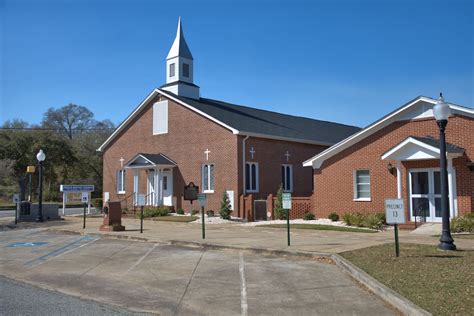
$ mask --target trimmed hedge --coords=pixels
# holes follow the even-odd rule
[[[329,213],[328,219],[329,219],[334,222],[339,220],[339,218],[340,218],[338,214],[334,212],[333,211],[330,215]]]
[[[385,215],[384,213],[372,214],[363,214],[356,212],[358,213],[347,213],[343,214],[342,218],[345,223],[349,226],[364,227],[374,229],[379,229],[383,228],[386,224]]]
[[[167,207],[146,207],[148,208],[144,208],[144,213],[143,211],[144,217],[145,218],[156,217],[161,216],[165,216],[169,214],[170,213],[170,209]],[[141,215],[139,211],[136,215],[137,218],[140,218]]]
[[[315,215],[313,213],[307,212],[303,215],[303,220],[313,220],[315,219]]]

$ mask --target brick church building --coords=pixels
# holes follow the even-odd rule
[[[398,108],[370,125],[311,158],[305,162],[303,166],[314,167],[314,191],[312,197],[312,211],[319,217],[326,218],[331,211],[341,215],[348,212],[373,213],[383,213],[385,198],[400,198],[404,200],[406,222],[418,221],[422,219],[428,222],[441,222],[441,208],[439,131],[432,110],[437,101],[431,98],[420,96]],[[451,111],[446,130],[449,202],[451,218],[474,212],[474,109],[449,103]]]
[[[223,193],[228,193],[235,216],[250,219],[265,219],[270,206],[263,206],[263,214],[255,214],[253,200],[266,201],[277,192],[279,185],[283,185],[284,190],[298,197],[312,196],[312,168],[303,168],[303,161],[319,153],[358,131],[357,127],[278,113],[201,97],[200,88],[193,82],[194,72],[193,57],[183,35],[183,30],[179,21],[176,37],[166,59],[166,84],[152,91],[117,128],[98,150],[103,153],[103,179],[104,201],[121,201],[123,207],[131,208],[136,203],[138,194],[146,194],[146,204],[157,206],[167,206],[177,209],[190,210],[191,204],[183,198],[184,186],[193,181],[202,193],[207,194],[208,208],[218,212]]]

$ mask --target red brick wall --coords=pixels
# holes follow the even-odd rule
[[[381,160],[381,156],[391,148],[410,136],[431,136],[438,139],[438,128],[433,118],[420,120],[395,122],[324,162],[321,169],[314,171],[314,193],[312,197],[313,210],[317,217],[327,217],[332,211],[341,214],[348,212],[376,213],[384,211],[384,198],[397,197],[397,184],[396,173],[390,174],[387,170],[388,162],[395,166],[397,162]],[[463,214],[474,211],[474,172],[469,171],[467,163],[474,160],[474,120],[466,117],[457,116],[450,118],[446,132],[447,142],[466,149],[465,156],[453,160],[453,165],[456,171],[457,191],[457,202],[459,214]],[[353,201],[353,170],[366,169],[370,170],[371,184],[371,201]],[[439,162],[433,161],[414,161],[402,163],[402,195],[405,200],[405,205],[409,205],[407,200],[408,192],[407,182],[408,177],[407,170],[411,168],[439,167]],[[408,218],[408,206],[406,217]]]
[[[120,168],[120,157],[124,158],[126,162],[138,153],[162,153],[175,161],[178,166],[173,172],[173,192],[176,197],[174,204],[177,208],[190,209],[190,203],[182,199],[184,185],[192,181],[201,188],[201,164],[206,163],[215,163],[215,193],[208,195],[208,208],[217,211],[220,206],[220,201],[224,190],[234,190],[236,209],[238,204],[237,169],[237,137],[230,131],[186,108],[169,100],[168,111],[168,134],[153,135],[152,128],[153,103],[165,99],[161,96],[156,98],[115,138],[113,142],[106,147],[103,156],[104,175],[103,180],[104,192],[110,192],[110,200],[120,200],[132,193],[133,189],[133,171],[129,169],[126,173],[126,195],[116,195],[116,173]],[[140,173],[140,193],[146,193],[146,175],[144,171]],[[204,153],[207,148],[211,151],[208,162]],[[198,208],[196,200],[194,207]]]

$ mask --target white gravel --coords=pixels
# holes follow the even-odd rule
[[[329,219],[304,220],[302,219],[293,219],[295,220],[290,220],[290,224],[307,224],[322,225],[343,226],[347,226],[344,222],[340,221],[338,221],[334,222]],[[264,221],[250,222],[244,223],[241,225],[248,226],[255,226],[273,224],[285,224],[288,222],[285,220],[267,220],[269,221]]]

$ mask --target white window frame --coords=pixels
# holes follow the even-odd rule
[[[172,78],[176,76],[176,63],[170,63],[169,66],[169,77]]]
[[[368,169],[358,169],[353,171],[353,200],[356,201],[371,201],[371,181],[370,170]],[[369,197],[359,197],[358,194],[358,184],[368,184],[369,186]],[[357,183],[357,172],[359,172],[360,171],[368,171],[369,181],[368,183]]]
[[[160,101],[153,103],[152,131],[153,135],[157,135],[168,134],[169,109],[169,105],[167,100],[163,101]]]
[[[117,187],[117,193],[120,194],[124,194],[126,193],[125,188],[125,169],[122,169],[117,171],[117,177],[116,181]],[[121,186],[120,188],[119,181],[119,176],[121,179]]]
[[[258,193],[259,191],[259,163],[257,162],[246,162],[246,166],[249,165],[249,177],[245,176],[247,182],[248,179],[249,183],[250,188],[251,187],[252,181],[252,175],[253,177],[252,170],[252,165],[255,165],[256,174],[255,177],[255,185],[256,187],[252,189],[248,189],[245,182],[246,193]],[[246,170],[244,170],[244,173],[246,173]]]
[[[207,182],[207,187],[210,188],[211,188],[211,166],[213,166],[214,167],[213,169],[215,173],[215,165],[214,163],[205,163],[204,165],[203,163],[201,169],[202,167],[201,173],[202,177],[201,181],[202,187],[202,193],[214,193],[215,188],[215,174],[212,174],[212,175],[214,179],[214,188],[212,189],[205,190],[204,188],[205,188],[204,178],[205,166],[208,166],[207,171],[208,171],[207,178],[208,184]]]
[[[281,168],[284,168],[284,179],[282,179],[282,184],[284,193],[285,192],[293,192],[293,165],[291,164],[283,164],[282,163]],[[290,179],[289,188],[286,188],[285,183],[286,179],[288,178],[287,173],[288,168],[289,166],[290,174]]]

